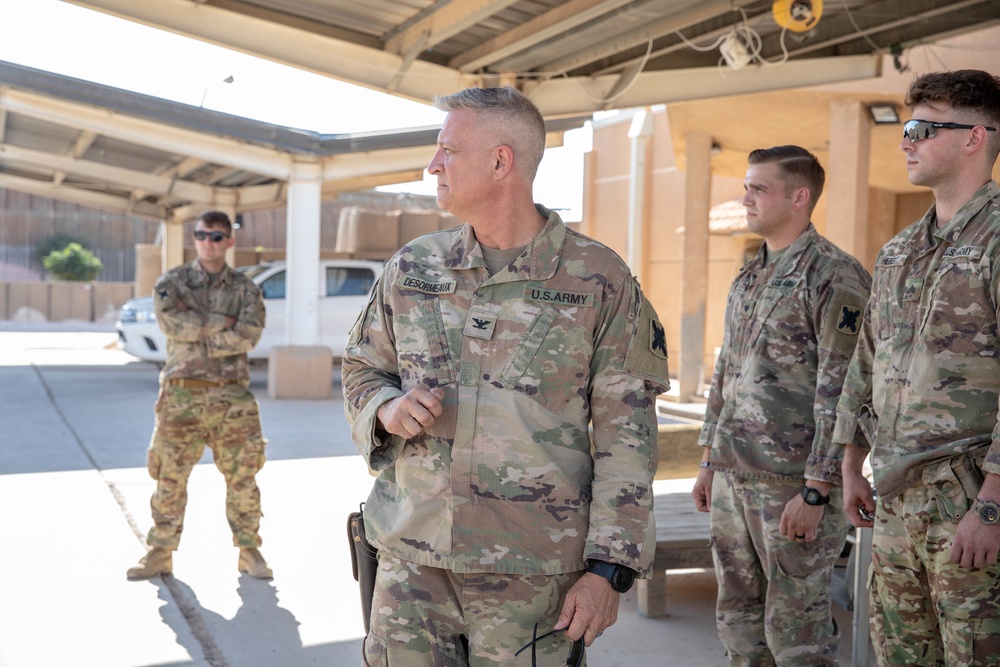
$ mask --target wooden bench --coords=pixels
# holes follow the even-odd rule
[[[709,544],[709,513],[696,512],[688,485],[681,485],[684,490],[654,495],[654,515],[656,523],[657,544],[650,578],[637,581],[637,604],[640,615],[653,618],[666,616],[667,569],[712,568],[713,564]],[[660,424],[658,441],[659,449],[659,463],[655,480],[691,479],[697,476],[703,449],[696,443],[702,426],[699,421],[686,424]]]

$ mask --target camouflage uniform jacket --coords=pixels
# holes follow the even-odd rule
[[[373,470],[381,471],[365,507],[366,525],[376,546],[409,561],[463,573],[555,574],[583,569],[585,559],[597,558],[647,572],[655,547],[651,484],[657,461],[655,399],[668,385],[665,333],[626,265],[609,248],[567,229],[557,214],[538,208],[548,219],[542,231],[510,266],[491,277],[471,226],[467,225],[420,237],[391,259],[374,289],[372,299],[351,333],[342,366],[346,412],[355,442]],[[444,389],[443,413],[426,433],[407,441],[377,429],[378,407],[419,385]],[[592,419],[594,450],[587,430]]]
[[[247,354],[259,341],[265,322],[265,312],[260,288],[248,278],[227,266],[213,282],[196,258],[192,262],[168,271],[158,279],[153,294],[158,325],[167,337],[167,359],[160,376],[161,383],[166,379],[185,378],[221,381],[233,380],[245,387],[250,386]],[[228,315],[237,319],[235,326],[227,329],[224,318]]]
[[[831,444],[836,406],[848,364],[855,346],[870,285],[870,276],[859,262],[818,234],[811,224],[778,258],[764,266],[765,247],[739,272],[730,289],[726,311],[724,339],[711,386],[700,444],[711,447],[711,468],[745,478],[801,480],[805,478],[840,484],[843,447]]]
[[[852,442],[862,430],[873,438],[872,464],[875,486],[882,497],[889,501],[919,479],[926,464],[989,446],[984,470],[1000,474],[1000,427],[997,420],[1000,395],[1000,339],[998,332],[1000,293],[1000,187],[992,181],[980,188],[943,229],[935,229],[935,207],[883,246],[876,261],[872,294],[863,324],[862,333],[837,411],[836,442]]]

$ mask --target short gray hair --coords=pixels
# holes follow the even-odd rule
[[[487,127],[499,142],[510,146],[514,151],[516,164],[520,164],[522,172],[529,180],[533,180],[545,150],[545,128],[543,116],[533,102],[524,94],[510,86],[483,88],[468,88],[450,95],[435,97],[435,107],[443,111],[471,110],[481,115]]]

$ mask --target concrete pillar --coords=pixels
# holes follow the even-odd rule
[[[683,402],[702,397],[704,378],[705,317],[708,280],[709,215],[711,196],[711,136],[702,131],[689,131],[685,134],[686,152],[684,225],[681,293],[682,309],[681,318],[679,368],[677,372],[679,387],[679,400]]]
[[[646,264],[644,235],[648,229],[649,191],[652,165],[651,150],[653,135],[653,116],[644,109],[634,115],[628,136],[630,140],[629,197],[627,247],[627,261],[635,276],[641,281]]]
[[[162,255],[162,273],[184,263],[184,226],[182,222],[167,218],[161,225]]]
[[[237,238],[238,231],[235,227],[237,210],[232,206],[223,206],[218,209],[222,211],[227,215],[234,226],[232,232],[233,238]],[[226,250],[226,263],[231,267],[236,267],[236,250],[235,244]]]
[[[842,249],[863,261],[868,257],[868,235],[867,222],[869,203],[869,159],[871,126],[866,106],[859,101],[836,99],[830,102],[830,146],[827,173],[826,199],[827,221],[825,236]]]
[[[319,305],[318,289],[320,282],[320,246],[321,172],[317,162],[295,162],[288,188],[287,212],[286,315],[285,346],[273,348],[269,356],[268,379],[268,393],[271,398],[325,398],[331,396],[333,371],[332,352],[320,344]]]

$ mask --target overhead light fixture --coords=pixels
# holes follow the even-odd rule
[[[900,119],[894,104],[874,104],[867,106],[872,119],[875,124],[896,124],[900,123]]]

